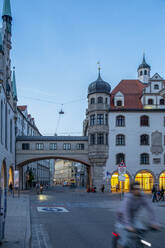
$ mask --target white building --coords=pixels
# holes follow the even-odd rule
[[[157,73],[150,77],[150,67],[146,62],[143,56],[143,61],[138,70],[138,80],[122,80],[114,89],[111,93],[110,98],[111,101],[108,120],[109,124],[109,155],[106,164],[105,174],[106,182],[111,184],[111,190],[115,190],[117,184],[121,185],[118,181],[118,165],[123,161],[127,167],[126,179],[123,186],[126,191],[128,189],[130,180],[134,179],[140,182],[141,186],[144,190],[151,190],[153,183],[157,183],[161,187],[165,187],[165,101],[161,95],[161,91],[165,88],[165,80]]]

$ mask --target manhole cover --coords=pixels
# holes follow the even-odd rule
[[[62,207],[37,207],[38,212],[52,213],[63,212],[70,212],[68,210]]]

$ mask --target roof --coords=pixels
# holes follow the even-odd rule
[[[12,17],[11,11],[11,7],[10,0],[4,0],[3,9],[2,16],[7,16]]]
[[[20,111],[25,111],[27,109],[27,105],[23,105],[21,106],[16,106],[18,107]]]
[[[18,136],[17,139],[17,141],[88,141],[88,137],[86,136]]]
[[[141,97],[143,92],[143,90],[146,86],[141,81],[137,80],[122,80],[114,89],[111,94],[111,109],[117,109],[121,108],[126,109],[142,109]],[[114,106],[114,97],[117,92],[119,92],[120,91],[124,96],[124,106],[120,107],[118,107]]]
[[[146,62],[145,58],[145,54],[144,53],[142,63],[139,65],[138,70],[141,69],[145,69],[146,68],[151,69],[151,68]]]

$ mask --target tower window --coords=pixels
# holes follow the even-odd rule
[[[103,103],[103,97],[98,97],[98,103]]]
[[[144,73],[144,75],[147,75],[147,70],[145,70]]]
[[[143,74],[142,70],[141,72],[140,70],[140,76],[144,75]]]
[[[153,99],[148,99],[148,103],[149,105],[153,105]]]
[[[160,105],[165,105],[165,100],[164,99],[160,99]]]
[[[108,104],[108,98],[106,96],[105,100],[105,104]]]
[[[91,104],[95,104],[95,98],[91,98]]]
[[[155,84],[154,87],[154,89],[157,89],[155,90],[159,89],[159,85],[157,84]]]
[[[120,100],[117,101],[117,106],[122,106],[122,101]]]

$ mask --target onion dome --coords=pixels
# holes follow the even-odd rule
[[[88,95],[96,93],[105,93],[109,94],[111,90],[111,88],[110,84],[102,80],[101,76],[100,75],[100,69],[99,67],[99,72],[97,80],[91,83],[88,88]]]
[[[146,62],[145,58],[145,54],[144,53],[142,63],[139,65],[138,70],[141,69],[151,69],[151,68]]]

